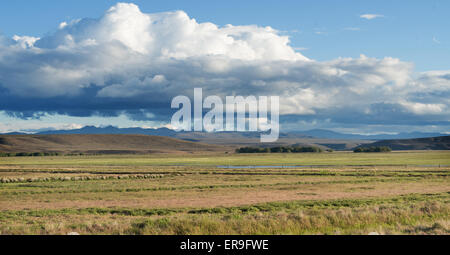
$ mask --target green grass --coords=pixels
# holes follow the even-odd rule
[[[0,233],[9,234],[19,233],[36,234],[48,234],[75,231],[85,234],[101,233],[112,234],[366,234],[373,231],[377,231],[383,234],[448,234],[449,212],[450,192],[433,194],[416,194],[397,196],[386,198],[329,200],[323,201],[305,201],[277,202],[235,207],[203,208],[198,209],[188,208],[168,209],[110,208],[86,208],[80,209],[0,211]],[[45,221],[52,218],[60,220],[59,225],[51,224]],[[97,221],[86,221],[86,216]],[[123,226],[117,222],[127,222]]]
[[[207,166],[230,165],[241,166],[250,165],[355,165],[450,165],[450,151],[431,151],[429,152],[406,152],[384,153],[353,153],[349,152],[327,153],[279,154],[237,154],[197,155],[120,155],[109,156],[107,155],[99,156],[73,156],[51,157],[23,157],[1,158],[0,165],[33,165],[84,166]]]
[[[77,156],[0,158],[0,234],[66,234],[74,231],[83,234],[366,234],[374,231],[384,234],[450,234],[450,166],[450,152],[442,151],[416,152],[366,153],[253,154],[153,155]],[[216,165],[316,165],[316,167],[297,168],[221,169]],[[155,175],[161,178],[142,178],[147,175]]]
[[[63,194],[86,193],[104,193],[108,192],[119,193],[130,193],[152,191],[163,191],[186,190],[207,190],[218,189],[241,188],[279,187],[287,186],[293,189],[301,185],[336,184],[356,184],[379,183],[393,182],[397,183],[402,182],[408,182],[420,180],[416,177],[412,177],[408,178],[376,178],[370,179],[348,180],[311,181],[301,181],[289,182],[271,183],[249,184],[220,184],[200,185],[178,186],[139,187],[137,187],[131,183],[125,187],[121,185],[110,185],[116,188],[102,188],[96,183],[80,185],[80,183],[70,186],[50,185],[19,185],[15,188],[11,186],[4,189],[5,191],[0,192],[0,195],[5,196],[29,195],[46,194]],[[33,190],[27,189],[19,189],[24,187],[33,188]]]
[[[419,202],[433,201],[446,203],[450,202],[450,192],[444,192],[442,193],[418,194],[412,194],[383,198],[357,199],[342,199],[318,201],[314,200],[293,201],[285,202],[274,202],[251,205],[230,207],[202,208],[156,208],[152,209],[136,208],[73,208],[54,210],[56,209],[30,210],[8,211],[0,211],[0,221],[6,218],[30,216],[39,217],[59,215],[78,215],[82,214],[87,215],[106,215],[139,216],[169,215],[177,213],[196,214],[194,215],[207,214],[251,214],[257,212],[293,212],[297,210],[314,209],[330,209],[351,208],[389,204],[396,203],[403,206]]]

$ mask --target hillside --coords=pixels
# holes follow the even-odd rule
[[[441,137],[409,139],[384,140],[362,146],[360,147],[383,146],[387,146],[394,150],[450,150],[450,136],[441,136]]]
[[[295,134],[299,133],[300,134],[317,138],[337,139],[362,140],[377,140],[400,139],[406,139],[425,138],[432,137],[445,136],[445,134],[438,133],[422,132],[409,132],[394,134],[377,134],[369,135],[353,134],[341,133],[329,130],[317,129],[305,131],[296,132],[292,132]]]
[[[99,153],[103,154],[126,153],[181,153],[206,152],[211,151],[215,152],[222,151],[233,151],[229,147],[191,142],[167,137],[142,135],[85,135],[73,134],[71,135],[0,135],[0,152],[53,152],[76,153]]]
[[[136,127],[132,128],[120,128],[112,126],[99,127],[91,126],[86,126],[80,129],[62,130],[50,130],[44,131],[34,130],[33,134],[47,135],[52,134],[123,134],[146,135],[151,135],[172,137],[189,140],[191,136],[196,137],[201,136],[211,137],[207,132],[188,132],[184,131],[180,132],[166,128],[140,128]],[[280,133],[280,138],[284,138],[288,139],[293,138],[297,139],[302,138],[332,139],[337,140],[355,140],[352,142],[359,143],[356,140],[370,140],[374,141],[392,139],[403,139],[426,138],[431,137],[446,136],[446,134],[425,132],[415,132],[392,134],[382,134],[366,135],[341,133],[329,130],[319,129],[312,129],[314,130],[298,131],[288,131]],[[223,138],[233,136],[232,138],[257,138],[261,134],[258,132],[215,132],[212,138],[222,137]],[[13,135],[26,134],[28,133],[14,132],[9,133],[3,133],[6,135]]]
[[[281,133],[277,142],[269,143],[260,143],[260,132],[219,132],[215,133],[195,132],[184,132],[176,134],[176,139],[177,138],[189,141],[228,146],[239,147],[243,147],[247,146],[254,147],[264,147],[287,146],[312,146],[321,147],[322,149],[326,149],[330,148],[336,150],[350,150],[357,146],[374,142],[369,140],[356,140],[334,139],[324,139],[305,136],[297,134]]]

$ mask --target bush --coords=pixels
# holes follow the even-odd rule
[[[247,147],[240,148],[236,150],[236,153],[288,153],[301,153],[312,152],[316,153],[318,152],[322,152],[322,149],[317,147],[301,147],[297,146],[293,147],[283,146],[279,146],[277,147],[267,148]]]
[[[61,153],[53,152],[36,152],[32,153],[24,152],[14,153],[10,153],[0,152],[0,157],[28,157],[32,156],[35,157],[54,156],[58,156],[62,155]]]
[[[354,150],[355,153],[365,153],[382,152],[390,152],[393,150],[389,147],[385,146],[381,146],[377,147],[368,147],[370,148],[359,147]]]
[[[15,153],[17,154],[14,156],[18,157],[22,157],[31,156],[34,154],[25,152],[19,152],[21,153]]]
[[[244,148],[240,148],[235,151],[238,153],[265,153],[267,152],[266,148],[262,148],[248,147],[242,147]]]

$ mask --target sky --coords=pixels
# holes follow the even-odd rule
[[[224,96],[231,93],[246,95],[274,94],[282,96],[281,114],[282,130],[302,130],[321,128],[354,133],[386,133],[410,131],[449,131],[450,60],[449,1],[175,1],[133,1],[128,4],[119,4],[115,1],[49,1],[18,1],[0,3],[0,132],[57,128],[74,128],[86,125],[102,125],[156,127],[167,125],[172,114],[167,108],[172,97],[181,92],[188,94],[197,86],[204,87],[205,92]]]

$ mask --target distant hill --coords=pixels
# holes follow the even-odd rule
[[[288,146],[292,145],[307,146],[317,146],[326,149],[330,148],[336,150],[350,150],[359,145],[374,142],[369,140],[362,140],[354,139],[350,140],[340,139],[317,138],[300,133],[280,133],[280,138],[276,143],[264,144],[260,143],[260,138],[261,132],[217,132],[213,133],[201,132],[179,132],[166,128],[153,129],[135,128],[119,128],[111,126],[103,127],[87,126],[80,129],[66,130],[53,130],[37,132],[36,135],[51,135],[56,134],[60,135],[65,134],[92,135],[105,134],[113,135],[117,134],[142,135],[160,136],[180,139],[185,141],[208,144],[232,147],[255,146],[267,147],[276,146]],[[10,135],[27,135],[24,133],[19,133],[10,133]]]
[[[35,134],[40,135],[51,135],[56,134],[61,135],[65,134],[92,135],[119,135],[144,135],[177,138],[185,141],[196,142],[207,144],[237,147],[246,146],[258,146],[262,147],[295,145],[304,146],[318,146],[324,149],[330,148],[336,150],[351,150],[358,146],[371,143],[378,140],[420,138],[436,137],[445,135],[438,133],[424,133],[420,132],[404,133],[393,135],[386,134],[372,135],[345,134],[328,130],[316,129],[307,131],[285,132],[280,133],[280,137],[277,142],[268,144],[260,144],[260,138],[261,132],[217,132],[213,133],[201,132],[179,132],[166,128],[153,129],[137,128],[119,128],[111,126],[103,127],[87,126],[80,129],[66,130],[58,130],[42,131]],[[15,132],[8,135],[26,135],[22,133]]]
[[[213,136],[217,137],[250,138],[256,138],[260,136],[260,132],[217,132],[212,134],[204,132],[179,132],[166,128],[151,129],[139,128],[119,128],[111,126],[103,127],[87,126],[80,129],[64,130],[52,130],[36,132],[35,134],[40,134],[44,135],[53,134],[136,134],[161,136],[176,137],[189,140],[190,139],[194,140],[198,137],[209,137]],[[431,137],[446,136],[446,134],[436,133],[415,132],[394,134],[363,135],[355,134],[348,134],[322,129],[312,129],[314,130],[285,132],[280,133],[280,138],[307,138],[330,139],[361,140],[375,140],[398,139],[426,138]],[[15,132],[7,134],[16,135],[24,134],[26,133]]]
[[[174,132],[170,137],[181,142],[188,142],[193,144],[209,145],[213,147],[204,149],[211,151],[221,151],[228,150],[233,151],[233,148],[249,146],[267,147],[296,145],[301,146],[315,146],[323,149],[348,150],[360,145],[374,142],[369,140],[351,140],[329,139],[319,139],[301,135],[285,134],[280,134],[279,141],[272,143],[260,143],[260,132],[219,132],[215,133],[197,132],[175,132],[169,129],[168,132]],[[101,135],[116,139],[116,135],[123,141],[123,145],[129,153],[134,150],[127,145],[129,142],[124,137],[144,137],[149,135],[137,135],[119,134],[124,130],[115,128],[99,129],[94,128],[90,131],[87,127],[81,131],[76,129],[76,133],[89,132],[98,134],[61,134],[51,135],[47,134],[33,135],[20,134],[8,135],[0,135],[0,152],[4,151],[9,152],[34,152],[85,151],[88,146],[90,150],[100,150],[96,147],[111,148],[110,150],[123,150],[118,148],[116,143],[112,148],[108,141],[100,142],[97,147],[85,142],[86,137],[99,137]],[[50,139],[47,137],[63,137],[70,138],[71,142],[62,141],[57,144],[43,144],[43,140]],[[149,133],[158,134],[152,131],[159,131],[161,136],[153,135],[154,139],[165,139],[167,133],[160,132],[160,130],[149,130]],[[175,145],[172,149],[169,147],[163,150],[171,150],[178,151],[181,146],[177,144],[169,143]],[[132,145],[136,152],[143,152],[143,150],[155,150],[154,148],[149,149],[147,148],[143,149]],[[73,148],[77,138],[81,139],[78,148]],[[13,148],[6,145],[13,143],[10,141],[15,141]],[[115,132],[112,134],[100,134],[103,132]],[[143,132],[147,130],[138,129],[133,130]],[[156,151],[162,149],[157,146]],[[40,146],[34,146],[36,142]],[[63,133],[66,131],[58,131]],[[35,140],[39,138],[38,142]]]
[[[25,135],[28,133],[16,132],[11,132],[9,133],[4,133],[0,134],[1,135]]]
[[[0,135],[0,152],[52,152],[75,153],[83,153],[92,154],[96,153],[103,154],[148,153],[184,153],[207,152],[218,152],[233,151],[233,148],[223,146],[199,143],[191,142],[167,137],[142,135],[124,135],[120,134],[112,135],[89,135],[72,134],[68,135]]]
[[[390,134],[365,135],[353,134],[349,134],[341,133],[333,131],[320,129],[314,129],[314,130],[294,132],[296,134],[300,134],[304,135],[318,138],[339,139],[352,139],[371,140],[375,140],[398,139],[405,139],[420,138],[435,137],[442,136],[446,136],[445,134],[437,133],[413,132],[408,133]]]
[[[279,139],[275,142],[271,143],[260,143],[260,132],[218,132],[214,133],[198,132],[180,132],[182,133],[177,133],[175,137],[185,140],[190,141],[212,144],[223,145],[238,147],[244,147],[248,146],[253,147],[265,147],[288,146],[312,146],[319,147],[323,149],[346,150],[350,150],[359,145],[374,142],[370,140],[362,140],[328,139],[316,138],[300,134],[284,133],[280,133]]]
[[[153,129],[135,128],[119,128],[111,126],[104,127],[86,126],[80,129],[66,130],[54,130],[39,132],[35,134],[45,135],[54,134],[125,134],[144,135],[167,136],[173,136],[178,133],[173,130],[166,128]]]
[[[443,136],[439,137],[426,138],[408,139],[404,139],[384,140],[361,146],[359,147],[383,146],[387,146],[394,150],[450,150],[450,136]]]

